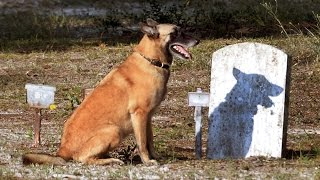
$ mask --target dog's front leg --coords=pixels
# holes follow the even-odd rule
[[[149,117],[147,124],[147,141],[148,149],[150,154],[153,159],[158,159],[159,157],[155,151],[154,146],[153,133],[152,124],[151,117]]]
[[[132,126],[134,131],[135,138],[137,143],[141,159],[144,164],[156,164],[158,163],[154,160],[150,160],[149,156],[148,145],[147,146],[148,140],[147,136],[148,116],[148,112],[145,111],[141,109],[136,109],[131,115]]]

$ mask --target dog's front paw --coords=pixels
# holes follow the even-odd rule
[[[155,160],[151,160],[144,162],[144,165],[149,166],[155,166],[159,165],[157,161]]]
[[[155,152],[150,152],[150,155],[152,159],[160,159],[160,156]]]

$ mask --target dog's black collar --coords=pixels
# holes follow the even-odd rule
[[[160,61],[161,60],[156,59],[152,59],[147,57],[140,53],[139,53],[142,57],[149,61],[151,64],[156,66],[159,67],[166,69],[169,69],[170,67],[170,65],[169,64],[165,64]]]

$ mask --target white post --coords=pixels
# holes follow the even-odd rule
[[[202,124],[202,114],[201,116],[202,107],[200,106],[195,106],[194,118],[195,122],[195,149],[196,157],[197,159],[201,159],[202,155],[202,130],[201,132]],[[202,93],[202,92],[201,88],[197,88],[197,93]]]
[[[197,88],[197,91],[195,92],[189,92],[188,95],[188,105],[190,106],[194,106],[195,108],[194,116],[195,124],[195,151],[196,157],[197,159],[201,159],[202,153],[202,130],[201,132],[202,124],[202,107],[208,107],[209,105],[210,96],[209,93],[203,92],[202,92],[201,88]]]

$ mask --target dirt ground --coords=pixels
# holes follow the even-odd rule
[[[316,47],[314,39],[304,36],[286,38],[234,39],[218,39],[202,40],[201,44],[192,50],[194,59],[190,61],[176,60],[171,69],[172,74],[169,83],[169,90],[166,99],[161,105],[153,120],[155,135],[155,143],[157,152],[161,155],[160,166],[143,166],[134,150],[134,137],[129,137],[112,155],[120,158],[127,163],[123,166],[90,166],[72,162],[65,166],[36,165],[22,166],[21,155],[28,152],[42,152],[54,154],[58,148],[63,124],[66,118],[72,113],[73,106],[83,99],[82,90],[86,88],[94,87],[112,68],[122,62],[131,51],[134,43],[130,44],[102,43],[98,40],[78,41],[70,40],[67,47],[63,42],[47,42],[47,46],[33,49],[28,46],[23,46],[24,42],[17,42],[18,46],[0,52],[0,165],[0,179],[59,179],[63,178],[78,179],[220,179],[320,179],[320,134],[319,93],[320,71],[319,54],[311,49]],[[255,41],[273,45],[283,50],[292,56],[292,66],[288,129],[287,151],[285,157],[281,159],[258,157],[235,160],[230,159],[222,160],[196,160],[194,153],[194,132],[193,109],[187,106],[187,93],[193,91],[198,87],[208,91],[210,80],[210,64],[212,52],[229,44],[239,43],[245,41]],[[40,83],[52,85],[57,88],[55,103],[58,108],[54,110],[42,109],[41,146],[37,148],[32,147],[33,139],[33,133],[34,109],[29,108],[26,102],[26,92],[24,88],[26,83]],[[207,125],[207,108],[203,112],[204,120],[203,153],[205,156],[205,148]]]

